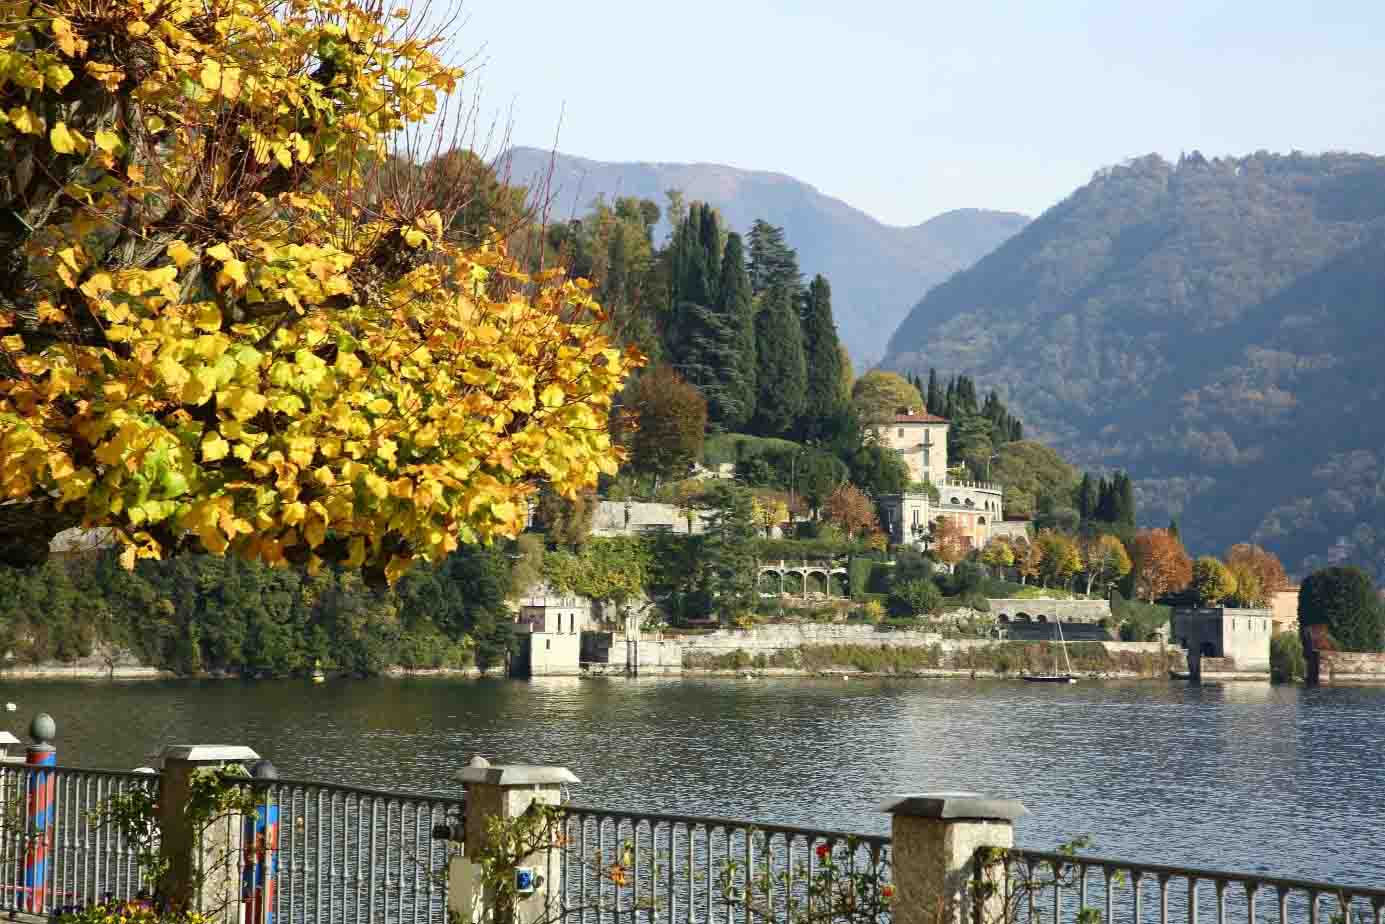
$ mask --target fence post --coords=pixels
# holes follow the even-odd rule
[[[979,895],[974,908],[968,898],[968,884],[976,873],[975,856],[978,847],[1012,848],[1013,844],[1013,822],[1028,812],[1018,800],[986,798],[970,792],[936,792],[899,797],[881,806],[881,810],[892,815],[892,855],[896,897],[892,905],[894,924],[974,924],[991,924],[1001,920],[1004,896],[999,893],[983,901]]]
[[[165,867],[157,893],[171,908],[200,912],[215,921],[240,921],[241,890],[240,863],[242,857],[243,819],[239,811],[207,821],[189,818],[186,810],[191,798],[194,773],[203,768],[219,768],[256,760],[260,756],[249,747],[217,745],[171,745],[162,750],[163,768],[160,777],[159,809],[160,851]]]
[[[456,913],[463,924],[547,924],[560,918],[564,849],[552,849],[536,852],[517,864],[533,871],[532,892],[521,893],[512,910],[497,908],[495,897],[483,884],[479,855],[488,844],[487,827],[492,818],[510,820],[519,817],[534,804],[555,805],[562,801],[562,785],[581,781],[565,767],[527,765],[493,765],[478,755],[459,774],[466,792],[463,855],[451,859],[449,866],[449,916]]]
[[[29,733],[33,741],[27,748],[26,812],[27,816],[28,836],[25,848],[23,909],[30,914],[44,914],[47,899],[48,864],[52,835],[56,778],[52,772],[45,769],[56,765],[56,750],[51,742],[56,737],[56,726],[50,715],[41,712],[32,720]]]

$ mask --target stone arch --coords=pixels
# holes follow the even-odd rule
[[[829,574],[828,579],[829,595],[837,597],[844,597],[848,596],[847,576],[839,572]]]
[[[1001,613],[998,618],[998,621],[1003,624],[1008,624],[1012,621],[1008,614]]]
[[[799,595],[803,594],[804,584],[804,579],[802,574],[798,572],[789,572],[784,574],[783,589],[784,593]]]
[[[1049,621],[1047,615],[1040,613],[1035,616],[1035,622],[1040,623],[1046,623]]]
[[[1028,613],[1020,612],[1015,615],[1015,621],[1018,622],[1028,623],[1032,622],[1031,616]]]
[[[970,507],[975,507],[974,502],[972,498],[966,498],[964,502],[965,506]]]
[[[977,523],[979,525],[986,525],[986,519],[984,515],[980,515],[982,516],[978,516]]]
[[[814,570],[808,572],[805,576],[806,589],[808,593],[815,593],[826,594],[828,589],[827,574],[822,571]]]

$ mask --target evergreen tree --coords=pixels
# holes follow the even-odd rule
[[[757,299],[764,296],[777,286],[782,286],[795,295],[802,287],[796,254],[786,243],[783,230],[762,220],[757,220],[748,235],[749,253],[749,273],[752,295]]]
[[[936,369],[930,368],[926,397],[926,403],[928,412],[938,416],[946,416],[946,408],[942,390],[939,383]]]
[[[715,606],[725,623],[752,612],[757,601],[757,572],[754,553],[758,530],[754,518],[752,496],[746,488],[719,482],[712,491],[703,549],[709,579],[708,584]]]
[[[765,292],[760,312],[755,320],[757,364],[756,382],[757,392],[754,426],[755,432],[767,436],[777,436],[791,432],[805,406],[806,378],[801,324],[789,289],[781,284]]]
[[[1084,472],[1077,494],[1076,501],[1079,514],[1082,521],[1093,519],[1098,507],[1097,487],[1093,482],[1089,473]]]
[[[1179,522],[1177,516],[1170,517],[1171,518],[1168,530],[1173,537],[1180,538]]]
[[[822,436],[824,424],[830,420],[843,403],[841,396],[841,381],[842,369],[839,359],[839,340],[832,313],[830,284],[825,277],[818,275],[812,281],[803,300],[803,350],[806,380],[804,416],[805,424],[800,429],[806,436]]]
[[[740,236],[731,233],[727,240],[717,286],[718,297],[714,305],[688,305],[685,319],[684,345],[677,364],[685,378],[702,392],[708,402],[708,421],[717,429],[732,431],[743,429],[753,416],[755,404],[755,344],[754,315]]]
[[[683,357],[692,338],[712,336],[717,324],[705,313],[714,306],[720,258],[718,219],[715,210],[701,202],[694,202],[689,208],[685,219],[676,227],[664,257],[668,267],[671,309],[665,331],[665,344],[670,357]]]
[[[1134,527],[1136,522],[1136,502],[1133,487],[1133,483],[1128,474],[1121,473],[1120,493],[1118,507],[1118,523],[1125,526]]]
[[[1097,495],[1097,505],[1093,517],[1097,521],[1113,523],[1116,519],[1115,501],[1111,483],[1103,476],[1098,480]]]

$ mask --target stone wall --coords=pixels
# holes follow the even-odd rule
[[[1027,614],[1033,622],[1041,615],[1049,622],[1060,620],[1064,623],[1097,623],[1104,619],[1111,620],[1109,600],[1076,600],[1045,598],[1024,599],[1018,598],[997,598],[989,601],[990,613],[999,620],[1002,615],[1014,622],[1020,614]]]
[[[1310,676],[1316,666],[1316,678],[1312,682],[1323,683],[1362,683],[1385,684],[1385,653],[1323,651],[1314,653],[1313,660],[1316,664],[1310,664]]]
[[[602,500],[598,502],[593,518],[592,535],[605,537],[635,534],[651,529],[669,529],[678,533],[687,533],[689,529],[688,521],[676,505],[645,502],[631,502]],[[691,533],[698,534],[705,530],[705,516],[698,512],[693,517]]]

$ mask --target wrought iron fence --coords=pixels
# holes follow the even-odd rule
[[[247,818],[239,867],[249,924],[261,924],[272,909],[274,924],[376,924],[447,924],[447,869],[451,845],[443,830],[462,823],[464,800],[296,780],[245,780],[255,804],[254,818]]]
[[[1296,879],[1142,863],[1031,850],[1014,850],[1007,852],[997,903],[988,914],[978,912],[979,917],[999,918],[1005,924],[1083,924],[1087,921],[1174,924],[1196,924],[1209,920],[1221,924],[1259,924],[1263,922],[1319,924],[1382,923],[1385,889],[1358,887]],[[978,883],[987,875],[978,861]],[[977,924],[998,924],[994,921],[978,920]]]
[[[836,880],[842,888],[891,888],[891,850],[889,838],[708,817],[634,813],[567,804],[562,821],[562,851],[549,853],[548,881],[558,883],[558,914],[574,924],[641,924],[748,924],[775,921],[831,919]],[[555,853],[559,853],[560,869],[555,869]]]
[[[147,888],[135,851],[116,827],[103,822],[98,809],[114,796],[136,790],[157,791],[159,779],[155,774],[69,767],[7,764],[0,766],[0,905],[8,910],[45,914],[111,899],[130,900]],[[46,809],[44,820],[37,825],[31,817],[31,805],[37,798]]]

